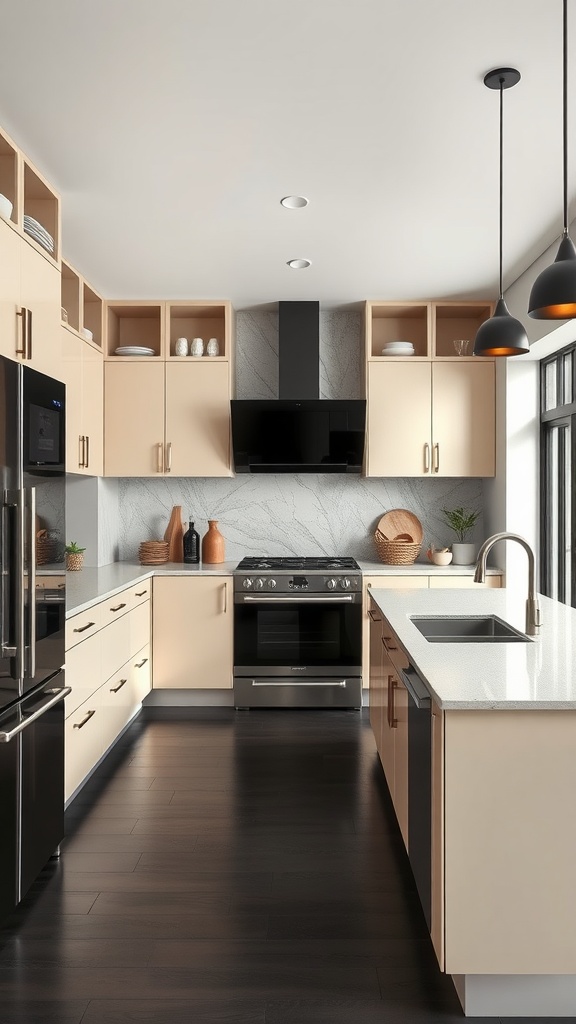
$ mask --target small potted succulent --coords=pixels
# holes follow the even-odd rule
[[[453,564],[464,565],[470,565],[474,563],[476,556],[476,544],[466,541],[481,515],[481,511],[468,509],[461,507],[450,509],[442,508],[442,512],[448,526],[456,533],[458,540],[452,544]]]
[[[74,571],[81,570],[83,566],[84,554],[85,548],[80,546],[75,542],[73,541],[65,546],[65,557],[66,569],[69,571]]]

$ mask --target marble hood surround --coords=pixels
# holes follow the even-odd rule
[[[319,301],[283,301],[278,303],[278,400],[238,399],[231,402],[232,447],[235,472],[240,473],[361,473],[363,464],[366,416],[366,401],[362,399],[320,399],[320,354]]]

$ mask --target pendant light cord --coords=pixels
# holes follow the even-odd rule
[[[568,68],[567,20],[567,0],[563,0],[563,216],[564,220],[563,233],[563,237],[568,237],[568,145],[567,141],[568,129],[567,122],[568,124],[567,108],[568,104],[568,88],[567,84]]]
[[[499,298],[503,299],[503,90],[504,80],[501,76],[499,93],[500,97],[500,137],[499,144],[500,148],[499,167],[499,176],[500,180],[499,189]]]

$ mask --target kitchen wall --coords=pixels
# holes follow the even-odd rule
[[[280,475],[243,475],[227,479],[122,479],[99,495],[99,531],[108,543],[99,542],[99,559],[117,549],[119,559],[136,559],[140,540],[162,537],[173,505],[182,505],[184,517],[192,516],[201,535],[206,531],[208,518],[216,518],[226,541],[226,559],[236,560],[247,554],[296,555],[347,554],[360,559],[377,560],[372,536],[379,517],[387,510],[400,507],[414,511],[424,526],[426,542],[451,543],[454,538],[441,521],[442,505],[483,507],[482,480],[373,479],[335,474]],[[361,313],[332,311],[320,314],[320,393],[323,398],[364,398],[363,330]],[[237,312],[236,393],[238,398],[277,398],[278,362],[278,314],[265,311]],[[477,525],[477,540],[483,537],[482,519]]]

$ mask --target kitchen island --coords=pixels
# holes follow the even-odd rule
[[[525,593],[515,589],[486,591],[480,588],[466,591],[393,591],[372,588],[370,698],[372,723],[378,749],[441,969],[451,974],[466,1016],[576,1016],[576,816],[573,811],[576,783],[576,611],[566,606],[541,597],[542,627],[540,637],[508,642],[429,642],[412,619],[422,616],[497,616],[523,633]],[[410,691],[413,681],[430,696],[428,712],[417,709]]]

